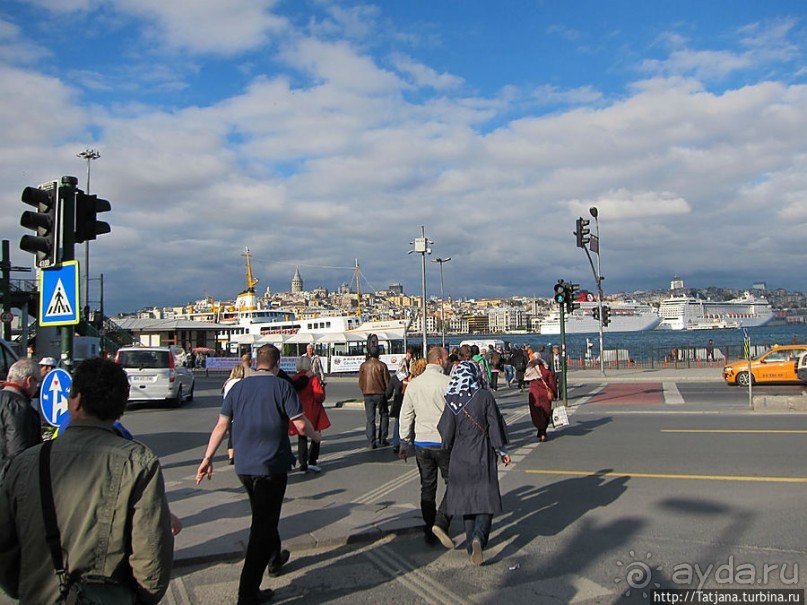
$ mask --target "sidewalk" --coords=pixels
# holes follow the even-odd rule
[[[290,473],[280,526],[283,546],[293,552],[324,546],[337,546],[376,539],[388,533],[422,532],[422,520],[419,506],[417,466],[395,462],[390,447],[370,452],[360,446],[340,453],[325,451],[320,463],[324,471],[319,474]],[[250,512],[247,498],[232,466],[226,465],[226,453],[215,458],[213,479],[196,486],[191,476],[165,484],[172,511],[182,519],[184,527],[175,543],[175,566],[242,558],[247,544]],[[721,367],[683,369],[667,368],[606,370],[605,376],[598,370],[571,370],[568,376],[570,386],[608,382],[673,381],[705,382],[722,381]],[[340,377],[329,377],[327,407],[357,406],[362,400],[355,375]],[[410,501],[392,501],[386,494],[402,484],[412,485]],[[372,462],[365,472],[357,473],[354,467],[365,462]],[[195,472],[196,461],[188,460],[188,472]],[[394,464],[390,468],[375,462]]]

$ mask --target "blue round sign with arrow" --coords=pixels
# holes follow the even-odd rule
[[[46,421],[53,426],[59,426],[60,422],[68,413],[68,397],[72,381],[71,377],[65,370],[57,368],[49,372],[44,379],[41,385],[40,396],[40,404],[43,415]]]

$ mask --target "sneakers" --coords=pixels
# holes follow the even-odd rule
[[[472,542],[472,550],[470,558],[471,561],[474,565],[479,566],[483,563],[483,551],[481,541],[478,537],[475,537]]]
[[[273,597],[274,591],[270,589],[263,589],[253,594],[247,595],[239,595],[237,602],[238,605],[255,605],[269,602]]]
[[[431,529],[433,533],[445,548],[452,550],[455,546],[453,541],[445,529],[435,524]]]
[[[269,567],[267,571],[268,575],[272,577],[277,577],[283,574],[283,567],[288,561],[290,557],[290,553],[287,549],[282,549],[279,554],[279,561],[274,565]]]
[[[309,464],[307,468],[308,468],[309,471],[316,473],[320,473],[322,470],[320,466],[312,464]]]

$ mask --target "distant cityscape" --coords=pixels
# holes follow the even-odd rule
[[[411,332],[422,333],[421,294],[406,293],[402,284],[394,282],[384,291],[358,293],[354,284],[344,283],[332,292],[321,286],[306,291],[303,276],[296,270],[290,282],[290,291],[254,293],[259,307],[287,311],[299,319],[308,319],[359,314],[369,320],[409,319]],[[439,335],[443,330],[444,321],[446,334],[497,333],[537,333],[541,324],[557,307],[549,297],[459,298],[430,296],[426,305],[426,333]],[[746,292],[767,299],[775,311],[775,323],[807,323],[807,294],[780,289],[769,290],[764,282],[756,282],[747,290],[713,287],[699,289],[687,288],[680,277],[674,276],[668,289],[612,293],[605,294],[605,302],[631,300],[658,308],[664,300],[674,295],[689,295],[703,300],[726,301],[742,296]],[[179,306],[143,309],[134,314],[123,314],[119,317],[137,317],[141,319],[181,319],[215,308],[235,310],[236,301],[215,301],[210,296]],[[588,290],[582,289],[581,294],[586,297]]]

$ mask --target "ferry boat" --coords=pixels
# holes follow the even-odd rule
[[[654,308],[647,304],[631,300],[607,301],[602,304],[610,308],[610,324],[602,329],[606,332],[632,332],[652,330],[658,326],[661,320]],[[570,334],[599,333],[599,320],[594,318],[594,309],[600,307],[596,298],[591,292],[581,291],[579,299],[580,308],[575,310],[570,314],[565,314],[565,333]],[[540,334],[553,335],[560,334],[560,309],[556,307],[547,318],[540,323]]]
[[[261,304],[255,292],[255,286],[259,281],[252,273],[250,252],[249,248],[245,248],[246,266],[246,289],[237,295],[236,300],[216,302],[209,296],[183,309],[181,313],[174,314],[176,318],[217,323],[226,326],[237,326],[241,328],[243,333],[260,335],[260,328],[267,323],[287,322],[295,319],[295,312],[267,307]]]
[[[716,301],[700,299],[687,295],[674,295],[661,302],[659,313],[661,320],[657,329],[674,330],[712,329],[762,326],[773,320],[774,312],[769,302],[764,298],[745,292],[741,297],[727,301]]]

